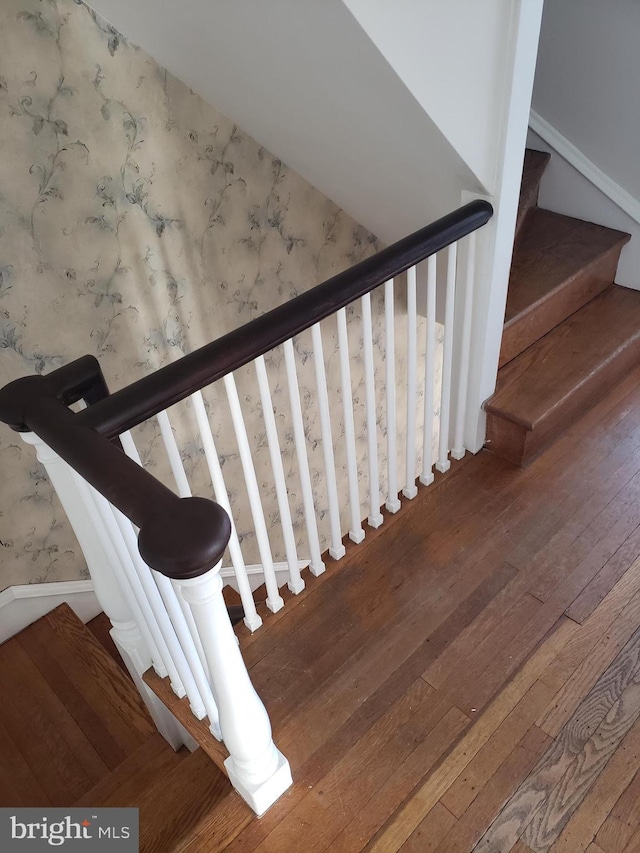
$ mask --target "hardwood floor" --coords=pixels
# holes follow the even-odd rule
[[[526,470],[517,469],[485,453],[461,463],[376,532],[368,531],[368,546],[349,550],[344,567],[335,566],[252,637],[238,629],[252,677],[272,716],[275,740],[291,762],[296,784],[260,821],[251,821],[226,848],[231,851],[428,851],[469,853],[473,851],[640,852],[640,721],[638,661],[640,606],[640,370],[634,371]],[[192,851],[209,851],[205,827]]]
[[[236,629],[252,678],[271,715],[275,741],[290,761],[296,783],[266,815],[256,820],[201,750],[186,756],[172,753],[128,701],[114,705],[129,723],[107,720],[103,695],[95,683],[80,691],[79,673],[99,675],[86,661],[74,666],[67,641],[26,633],[5,645],[0,677],[7,700],[0,709],[0,794],[24,804],[140,805],[143,849],[153,851],[264,853],[322,852],[495,853],[640,853],[640,369],[635,370],[523,471],[485,452],[461,461],[373,532],[339,564],[327,558],[327,572],[295,597],[286,592],[287,607],[275,615],[260,607],[266,626],[252,636],[240,624]],[[53,735],[37,745],[30,733],[45,728]],[[103,665],[118,670],[103,652]],[[120,672],[123,690],[133,686]]]

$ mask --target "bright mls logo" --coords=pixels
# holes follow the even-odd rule
[[[115,853],[139,853],[139,811],[133,808],[69,809],[1,808],[0,813],[0,851],[12,851],[28,853],[39,851],[50,851],[54,848],[81,853],[96,851],[111,851]]]

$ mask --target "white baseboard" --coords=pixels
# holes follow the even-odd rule
[[[94,593],[92,580],[75,581],[44,583],[11,586],[0,593],[0,643],[4,642],[64,602],[68,604],[85,624],[103,611]],[[252,592],[264,583],[264,573],[261,565],[250,565],[246,567]],[[274,567],[279,588],[289,580],[287,563],[276,563]],[[225,568],[220,571],[224,582],[237,589],[233,568]],[[300,571],[307,568],[309,564],[308,560],[299,562]]]
[[[92,582],[88,580],[76,581],[32,584],[11,586],[0,593],[0,643],[5,641],[37,620],[65,601],[83,622],[87,622],[99,614],[102,610],[95,595]]]
[[[532,110],[530,114],[529,127],[554,150],[630,217],[640,225],[640,201],[630,194],[597,166],[581,151],[555,128],[541,116]]]
[[[251,590],[254,591],[264,583],[264,572],[261,564],[246,565],[246,570]],[[289,581],[288,566],[287,562],[278,562],[274,564],[278,588],[285,585]],[[224,585],[230,585],[238,592],[234,569],[230,567],[228,568],[222,568],[220,572]],[[298,563],[300,571],[305,569],[310,565],[310,560],[303,560]]]

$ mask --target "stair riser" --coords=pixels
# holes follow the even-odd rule
[[[525,230],[525,225],[529,217],[531,211],[537,207],[539,192],[539,187],[536,187],[535,193],[532,194],[527,200],[526,207],[518,213],[514,236],[514,247],[517,246]]]
[[[514,240],[514,244],[524,231],[524,224],[530,211],[537,207],[539,192],[540,182],[549,159],[549,155],[543,155],[538,152],[528,152],[525,156],[525,166],[523,174],[523,183],[518,209]],[[539,161],[538,165],[531,168],[527,168],[527,160],[529,156],[534,156]]]
[[[501,349],[499,367],[502,367],[516,357],[611,285],[614,279],[622,244],[609,252],[588,268],[548,296],[542,303],[538,303],[524,315],[519,315],[505,325]]]
[[[640,362],[640,330],[638,336],[595,372],[567,398],[546,417],[536,423],[535,430],[530,430],[505,418],[494,412],[487,412],[487,448],[497,455],[518,466],[525,466],[535,459],[548,445],[573,424],[576,419],[593,407],[604,393]]]

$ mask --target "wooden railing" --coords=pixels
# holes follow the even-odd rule
[[[310,329],[323,460],[323,487],[327,493],[329,556],[339,560],[345,552],[340,510],[348,506],[349,536],[356,544],[364,539],[351,377],[353,336],[363,351],[368,523],[375,527],[382,523],[377,409],[383,408],[386,436],[385,506],[392,513],[400,508],[399,486],[406,499],[415,497],[417,476],[427,486],[433,479],[433,463],[442,472],[465,452],[463,433],[471,352],[475,232],[493,215],[490,204],[477,200],[229,334],[111,395],[96,360],[88,355],[48,375],[20,379],[0,390],[0,419],[34,443],[78,536],[103,607],[114,623],[114,636],[160,727],[171,741],[171,724],[146,690],[140,676],[150,666],[169,680],[177,696],[187,696],[196,717],[208,716],[212,733],[223,740],[230,754],[225,766],[234,785],[260,814],[292,783],[288,763],[272,743],[269,719],[245,669],[222,598],[221,560],[228,547],[247,626],[253,631],[262,624],[254,603],[242,549],[202,390],[221,379],[228,403],[270,611],[283,607],[270,536],[233,371],[253,362],[269,454],[289,588],[295,594],[304,587],[301,564],[318,576],[324,569],[297,372],[294,337]],[[287,429],[294,438],[305,534],[294,529],[265,356],[282,345],[288,394]],[[188,399],[211,478],[215,500],[193,497],[167,409]],[[166,487],[142,466],[130,429],[156,416],[177,490]],[[406,274],[406,401],[399,425],[395,341],[398,275]],[[320,322],[335,315],[339,364],[339,394],[328,387]],[[436,323],[437,253],[446,248],[441,384],[436,389]],[[384,376],[375,374],[371,291],[384,284]],[[337,423],[346,462],[344,482],[338,483],[334,455]],[[424,321],[418,321],[419,264],[427,259]],[[346,308],[359,300],[360,317],[356,332],[348,321]],[[465,264],[457,271],[458,242],[465,238]],[[434,460],[434,413],[440,411],[438,441]],[[404,442],[404,471],[398,469],[399,439]],[[424,330],[423,354],[418,355],[418,329]],[[78,412],[69,407],[83,399],[86,406]]]

